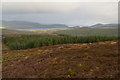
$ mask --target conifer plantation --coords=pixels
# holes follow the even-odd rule
[[[61,44],[65,44],[80,43],[90,43],[97,42],[106,41],[117,40],[118,38],[114,36],[108,36],[110,37],[106,36],[75,36],[61,35],[62,36],[54,35],[49,35],[45,34],[47,35],[24,35],[13,37],[7,37],[3,40],[5,44],[6,45],[12,50],[16,50],[27,49],[40,47],[44,46],[48,46]]]

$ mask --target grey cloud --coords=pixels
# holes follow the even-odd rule
[[[32,3],[34,2],[29,3],[23,2],[25,3],[3,3],[3,19],[8,20],[18,20],[29,21],[42,23],[49,24],[56,24],[58,23],[70,25],[89,25],[99,23],[115,23],[117,22],[118,12],[118,7],[117,3],[113,2],[103,2],[99,3],[91,2],[90,3],[84,2],[86,3],[82,2],[75,3],[69,2],[64,3],[62,2],[53,2],[55,3],[49,2],[50,3],[46,2],[42,3],[43,2],[37,3]]]
[[[35,2],[21,2],[17,3],[19,2],[15,3],[16,2],[10,3],[7,2],[3,3],[3,10],[4,14],[14,14],[18,13],[16,14],[27,13],[31,14],[34,13],[39,13],[37,14],[42,13],[55,13],[68,12],[74,9],[78,8],[79,4],[77,3],[73,3],[59,2],[60,3],[56,2],[37,2],[39,3]]]

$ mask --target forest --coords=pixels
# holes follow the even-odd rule
[[[119,39],[115,36],[77,36],[61,35],[62,36],[54,35],[42,34],[40,35],[25,35],[10,37],[5,37],[7,38],[3,39],[3,42],[7,47],[8,45],[9,49],[13,50],[17,50],[26,49],[35,48],[44,46],[48,46],[60,44],[65,44],[80,43],[91,43],[95,42],[108,41],[115,40]]]
[[[77,28],[75,29],[71,29],[63,30],[59,30],[55,32],[54,33],[58,35],[64,35],[77,36],[118,36],[118,29],[116,28],[109,28],[111,29],[107,28],[109,29],[99,28]]]

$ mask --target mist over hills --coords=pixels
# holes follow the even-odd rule
[[[91,26],[89,27],[94,28],[105,27],[118,27],[118,24],[103,24],[99,23]]]

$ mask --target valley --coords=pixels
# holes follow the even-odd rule
[[[118,68],[120,66],[118,63],[118,43],[119,39],[117,35],[119,33],[118,32],[117,28],[73,28],[75,29],[57,30],[48,30],[28,31],[21,31],[15,30],[3,29],[2,33],[2,77],[5,78],[61,78],[111,78],[118,78],[119,71]]]

